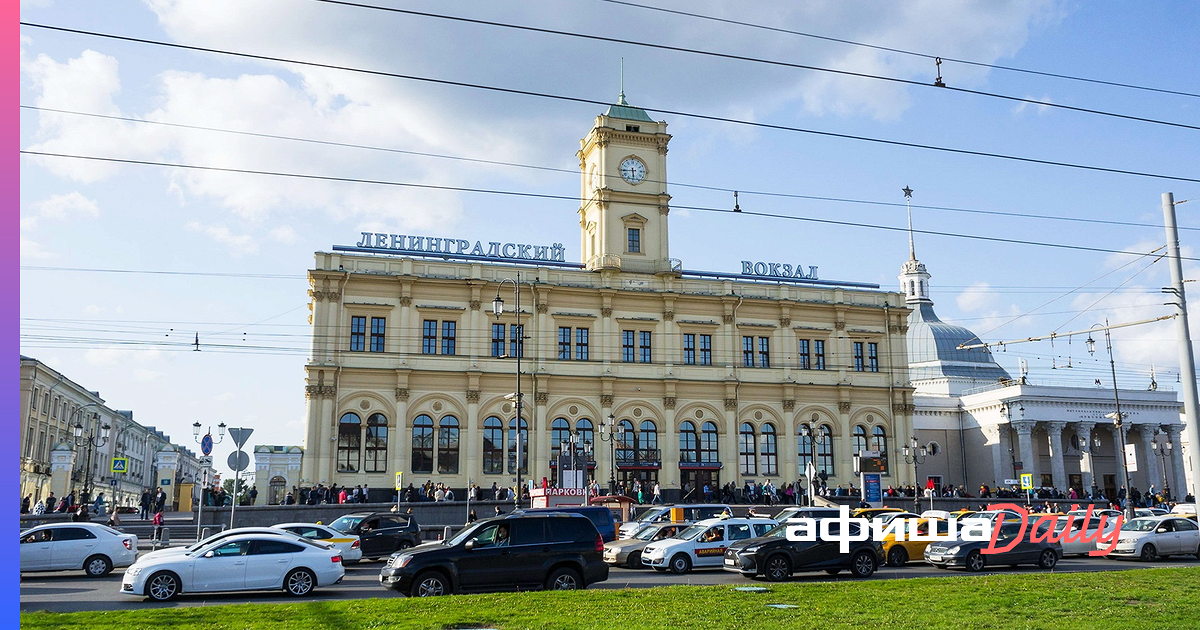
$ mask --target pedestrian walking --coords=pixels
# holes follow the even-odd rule
[[[117,528],[121,526],[121,522],[117,506],[114,502],[109,508],[108,520],[107,522],[110,527]]]
[[[153,530],[153,540],[157,541],[161,539],[161,535],[164,523],[163,511],[159,510],[155,512],[152,520]]]

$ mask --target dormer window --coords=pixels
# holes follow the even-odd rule
[[[626,131],[629,132],[640,132],[640,126],[636,125],[626,125]]]

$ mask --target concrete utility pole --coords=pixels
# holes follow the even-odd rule
[[[1200,483],[1200,410],[1198,406],[1197,386],[1193,348],[1190,337],[1187,306],[1179,247],[1179,241],[1173,193],[1162,193],[1162,204],[1164,213],[1172,286],[1162,290],[1175,298],[1171,303],[1176,307],[1178,340],[1185,421],[1185,436],[1188,446],[1191,475],[1190,493],[1195,497]]]

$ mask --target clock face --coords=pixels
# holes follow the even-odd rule
[[[637,184],[643,181],[646,175],[646,165],[639,159],[632,157],[621,162],[619,169],[621,175],[624,180],[631,184]]]

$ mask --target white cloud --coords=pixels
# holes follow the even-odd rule
[[[42,260],[55,258],[57,254],[47,251],[41,244],[21,236],[20,241],[20,253],[22,258]]]
[[[272,241],[288,244],[293,244],[301,241],[300,236],[296,233],[294,229],[289,226],[280,226],[270,231],[269,236]]]
[[[964,312],[968,313],[980,311],[990,308],[998,301],[998,295],[991,289],[989,284],[985,282],[975,282],[957,296],[956,301],[958,308]]]
[[[74,215],[84,215],[92,217],[99,217],[100,211],[96,202],[84,196],[78,192],[74,191],[70,193],[54,195],[42,201],[33,204],[33,209],[37,211],[38,216],[61,219]]]
[[[1036,97],[1027,95],[1023,98],[1030,100],[1040,102],[1038,103],[1032,103],[1025,101],[1019,102],[1013,109],[1013,114],[1018,114],[1023,113],[1028,107],[1033,107],[1036,114],[1043,115],[1047,113],[1052,109],[1050,105],[1054,103],[1053,99],[1048,94],[1041,97]]]
[[[163,352],[157,349],[152,349],[137,350],[129,348],[111,347],[104,347],[87,350],[84,355],[85,362],[91,366],[98,368],[111,369],[119,369],[135,380],[141,382],[147,382],[156,380],[165,374],[161,369],[157,369],[167,358]]]
[[[248,234],[235,234],[228,228],[222,225],[214,225],[204,226],[195,220],[184,225],[187,230],[204,234],[219,243],[228,247],[232,255],[237,256],[256,253],[258,249],[258,241],[252,236]]]

